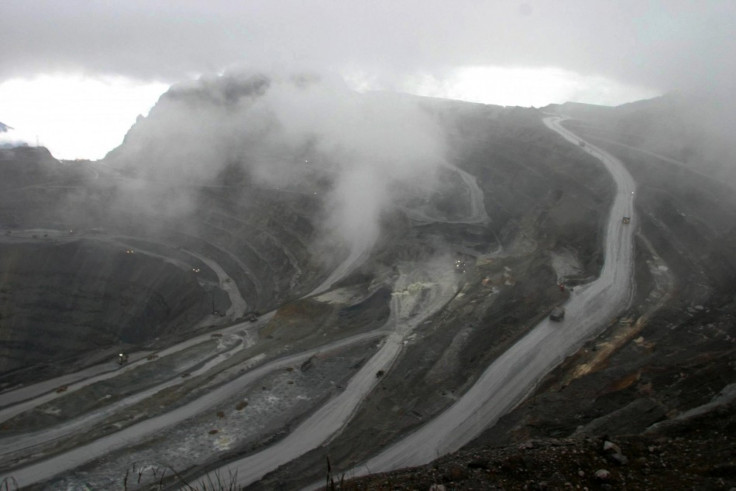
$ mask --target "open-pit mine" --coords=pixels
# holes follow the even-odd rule
[[[732,411],[736,298],[736,196],[723,181],[641,141],[626,140],[618,122],[650,109],[651,104],[621,112],[567,105],[522,109],[386,94],[337,93],[341,105],[304,104],[295,124],[279,108],[319,89],[319,81],[298,78],[283,82],[256,75],[249,78],[223,76],[173,88],[131,129],[122,144],[101,161],[59,161],[41,147],[0,148],[0,479],[13,486],[43,489],[166,489],[223,482],[263,489],[290,489],[323,484],[327,461],[332,475],[350,477],[426,464],[460,449],[489,445],[517,445],[527,440],[644,433],[710,411]],[[358,119],[389,109],[406,117],[412,130],[389,118],[386,134],[373,135]],[[340,141],[342,124],[368,134]],[[365,111],[345,116],[344,105]]]

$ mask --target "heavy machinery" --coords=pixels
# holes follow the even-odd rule
[[[565,315],[565,309],[561,307],[555,307],[551,312],[549,317],[551,321],[559,322],[563,320]]]

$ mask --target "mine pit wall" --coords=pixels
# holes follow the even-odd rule
[[[97,178],[91,177],[94,164],[74,165],[57,162],[46,152],[26,151],[8,153],[0,165],[6,188],[0,195],[0,224],[7,249],[0,259],[0,340],[0,383],[7,387],[15,377],[26,382],[113,358],[122,347],[137,349],[159,337],[156,347],[186,336],[192,329],[224,322],[212,312],[226,312],[230,304],[215,273],[203,265],[196,255],[209,258],[223,268],[246,302],[248,310],[266,312],[308,293],[329,271],[330,266],[315,252],[316,218],[320,207],[314,196],[244,187],[191,188],[199,201],[194,212],[170,216],[155,207],[128,206],[117,194],[122,180],[100,167]],[[149,202],[155,203],[156,191],[152,189]],[[129,247],[135,254],[124,254]],[[41,276],[42,267],[50,270]]]
[[[0,244],[0,370],[3,382],[10,381],[21,368],[37,365],[73,364],[76,358],[89,351],[111,348],[123,349],[127,346],[141,346],[159,337],[187,329],[209,313],[209,305],[202,289],[192,274],[143,254],[127,254],[121,246],[83,239],[57,243],[40,239],[35,241]]]
[[[549,249],[564,247],[575,252],[583,267],[582,277],[597,276],[603,263],[601,247],[609,206],[613,198],[613,181],[599,161],[580,149],[559,140],[559,136],[545,129],[537,111],[517,108],[493,119],[478,119],[476,131],[484,136],[464,143],[457,143],[463,150],[457,157],[459,166],[476,177],[484,195],[488,213],[505,249],[511,249],[510,254],[528,254],[532,248]],[[589,235],[591,224],[595,227],[593,236]]]
[[[199,207],[192,218],[193,223],[183,240],[187,245],[219,263],[237,284],[250,309],[261,312],[269,311],[289,301],[297,299],[310,291],[318,282],[319,276],[326,273],[314,248],[316,230],[314,225],[316,209],[314,203],[305,204],[299,200],[286,204],[273,202],[274,197],[259,196],[260,200],[256,203],[240,204],[237,199],[207,196],[208,203],[215,208]],[[242,190],[247,195],[252,190]]]

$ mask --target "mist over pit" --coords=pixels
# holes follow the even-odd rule
[[[239,185],[229,177],[235,175],[252,185],[265,188],[312,194],[320,201],[324,213],[323,232],[342,241],[350,248],[368,249],[378,238],[381,214],[393,208],[409,187],[430,192],[436,181],[436,172],[445,162],[445,135],[435,120],[412,99],[383,98],[376,94],[360,94],[351,90],[337,75],[309,73],[263,73],[232,71],[219,76],[213,76],[173,86],[163,95],[147,117],[140,117],[127,134],[122,145],[108,154],[105,161],[131,178],[122,183],[119,194],[124,206],[151,207],[176,217],[190,212],[197,202],[187,191],[191,185]],[[147,191],[154,182],[156,187],[172,190],[166,202],[150,203]],[[161,199],[161,193],[154,193],[155,199]]]

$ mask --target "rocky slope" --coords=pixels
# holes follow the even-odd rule
[[[396,314],[412,326],[391,369],[375,375],[375,389],[366,394],[344,428],[327,442],[265,477],[255,488],[294,488],[323,479],[325,456],[329,456],[335,477],[444,410],[471,386],[483,369],[568,296],[557,284],[574,287],[596,276],[601,266],[602,235],[614,189],[601,163],[543,126],[541,111],[378,94],[358,96],[330,88],[350,104],[332,106],[317,80],[237,76],[209,79],[172,89],[102,163],[60,163],[41,149],[1,150],[0,333],[0,389],[7,389],[111,359],[121,347],[142,352],[140,372],[166,389],[127,407],[46,452],[53,454],[120,430],[147,416],[162,415],[283,356],[295,356],[348,337],[381,331]],[[359,482],[356,487],[500,487],[594,485],[641,488],[681,481],[716,487],[729,482],[731,444],[689,411],[700,407],[730,429],[733,411],[726,399],[712,400],[734,381],[733,342],[736,204],[728,187],[672,162],[674,151],[660,157],[628,140],[619,143],[606,108],[579,108],[586,119],[568,122],[570,128],[621,158],[637,182],[636,292],[631,306],[542,382],[531,396],[459,455],[402,477],[382,476]],[[248,385],[248,406],[238,393],[198,415],[198,434],[159,434],[59,477],[58,486],[114,481],[129,460],[154,459],[191,443],[200,452],[178,458],[176,472],[187,479],[270,445],[337,394],[379,347],[368,336],[349,349],[319,352]],[[140,385],[141,375],[132,369],[116,378],[66,395],[5,422],[1,429],[11,434],[55,427],[76,416],[66,408],[106,409]],[[403,111],[423,131],[396,142],[394,121],[386,120],[387,133],[374,133],[360,121]],[[197,346],[165,360],[147,353],[202,333],[217,362]],[[444,290],[455,292],[441,306],[434,305],[432,268],[455,268]],[[403,162],[430,158],[415,148],[441,150],[443,158],[419,174],[395,171]],[[253,331],[211,332],[242,320],[249,312],[270,313]],[[336,145],[346,124],[367,133],[365,141]],[[328,119],[299,98],[316,90]],[[629,463],[623,464],[602,447],[607,440],[619,446]],[[236,440],[238,420],[260,430]],[[685,465],[686,452],[708,457]],[[304,111],[281,113],[287,101]],[[395,311],[397,294],[411,299]],[[343,107],[359,108],[358,116],[341,112]],[[672,420],[675,427],[651,427]],[[331,271],[343,272],[332,285]],[[683,472],[664,473],[673,464]]]
[[[574,470],[563,481],[549,484],[551,478],[559,480],[552,470],[565,447],[539,456],[547,471],[533,465],[514,477],[499,469],[498,454],[484,448],[508,445],[499,455],[511,455],[519,445],[532,440],[544,441],[544,448],[558,448],[550,438],[573,438],[573,448],[592,465],[601,455],[599,444],[587,445],[585,438],[597,441],[611,434],[648,447],[655,437],[632,437],[701,405],[730,426],[734,407],[718,394],[734,382],[734,283],[733,226],[736,210],[732,188],[703,174],[709,169],[690,171],[650,152],[627,148],[610,141],[615,135],[601,137],[610,120],[595,125],[589,115],[598,109],[588,110],[585,121],[573,120],[566,125],[620,158],[637,180],[637,260],[636,296],[628,310],[612,320],[609,328],[549,375],[531,397],[475,441],[468,452],[482,452],[498,464],[487,478],[466,477],[487,471],[462,469],[463,478],[447,487],[482,488],[492,485],[515,488],[542,482],[555,487],[571,481],[584,485],[601,485],[642,489],[682,480],[707,487],[728,487],[733,459],[732,450],[717,428],[700,428],[706,418],[688,420],[677,426],[690,436],[671,444],[671,458],[680,465],[693,457],[686,470],[659,471],[637,468],[628,478],[618,473],[615,481],[595,480],[592,468],[584,470],[585,479],[576,479]],[[379,489],[423,486],[455,480],[446,476],[438,482],[433,466],[421,471],[377,477],[356,484]],[[388,406],[421,424],[429,406],[418,405],[409,413],[405,402],[394,399]],[[342,456],[353,452],[355,444],[347,444],[344,455],[334,443],[319,455],[330,455],[334,476],[340,476]],[[317,473],[307,468],[291,466],[265,482],[269,486],[286,479],[289,472]],[[411,392],[420,382],[406,376],[412,369],[408,367],[400,373],[402,393]],[[392,411],[387,411],[360,438],[372,439]],[[463,364],[472,364],[474,357],[465,355]],[[503,309],[507,314],[514,303],[505,303]],[[317,455],[310,464],[320,469]],[[467,452],[460,460],[472,461]],[[418,472],[424,479],[414,484]]]
[[[3,330],[2,373],[38,365],[42,366],[52,360],[59,363],[78,357],[85,352],[119,346],[125,352],[130,345],[144,344],[176,330],[188,328],[209,312],[210,306],[194,276],[165,263],[140,254],[128,254],[120,245],[84,240],[58,242],[38,232],[35,238],[13,240],[12,233],[0,247],[0,269],[3,273],[0,301]]]
[[[410,489],[463,489],[474,490],[497,489],[628,489],[635,490],[658,489],[731,489],[736,483],[736,469],[733,458],[736,449],[730,435],[734,430],[734,406],[725,406],[708,415],[681,422],[666,429],[639,435],[587,437],[560,439],[531,439],[512,446],[484,446],[462,451],[440,459],[427,466],[341,482],[340,475],[328,474],[328,489],[365,490]]]

